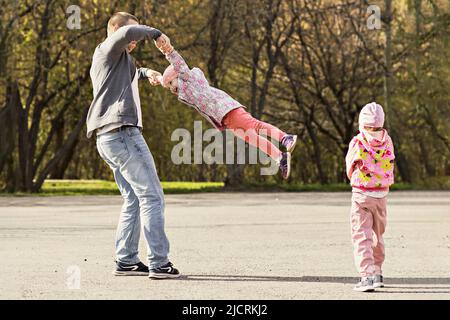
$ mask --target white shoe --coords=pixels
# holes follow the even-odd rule
[[[362,292],[370,292],[374,291],[374,285],[373,287],[374,282],[373,281],[373,277],[363,277],[356,285],[354,288],[355,291]]]
[[[384,286],[383,277],[380,273],[380,275],[374,275],[373,278],[373,287],[376,288],[383,288]]]

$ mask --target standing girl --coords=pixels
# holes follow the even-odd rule
[[[383,237],[386,226],[386,197],[394,180],[394,150],[391,138],[383,127],[384,121],[384,114],[382,106],[374,102],[365,106],[361,111],[359,118],[359,134],[352,139],[346,158],[347,174],[352,186],[351,231],[355,263],[361,278],[354,290],[363,292],[372,291],[378,287],[383,287],[382,265],[385,258],[385,251]]]

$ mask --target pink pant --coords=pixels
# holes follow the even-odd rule
[[[259,135],[264,134],[277,140],[280,141],[286,133],[271,125],[262,121],[256,119],[242,107],[231,111],[225,116],[222,122],[226,128],[232,130],[234,134],[248,143],[256,147],[268,155],[277,162],[281,157],[281,152],[278,148],[265,138]]]
[[[386,198],[379,199],[354,192],[352,196],[351,219],[351,232],[354,251],[355,264],[361,277],[365,277],[382,273],[382,267],[385,257],[385,251],[383,239],[383,235],[386,227]]]

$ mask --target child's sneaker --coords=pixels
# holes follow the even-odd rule
[[[373,277],[363,277],[356,285],[354,288],[355,291],[362,292],[370,292],[374,291],[374,285],[373,287],[374,282],[373,281]]]
[[[374,275],[373,278],[373,287],[376,288],[383,288],[384,286],[383,277],[380,273],[380,275]]]
[[[281,143],[286,149],[286,151],[292,153],[296,145],[297,141],[297,135],[291,135],[287,134],[282,138]]]
[[[280,169],[283,179],[287,179],[289,177],[291,168],[291,154],[288,152],[283,152],[282,155],[282,157],[279,164]]]

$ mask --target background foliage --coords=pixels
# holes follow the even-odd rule
[[[381,30],[368,30],[368,1],[342,0],[331,1],[319,0],[190,0],[116,1],[0,0],[0,189],[11,191],[38,191],[46,179],[112,179],[112,173],[96,153],[95,140],[85,138],[85,119],[92,97],[89,70],[94,49],[106,37],[106,22],[115,11],[128,11],[138,16],[142,23],[158,28],[168,35],[190,66],[198,66],[204,70],[212,85],[220,87],[247,107],[252,114],[300,136],[300,144],[293,155],[294,164],[290,183],[295,184],[317,183],[324,184],[345,182],[344,158],[350,138],[357,132],[357,113],[365,104],[375,100],[383,105],[387,113],[387,126],[393,138],[397,155],[397,181],[414,183],[449,175],[450,65],[449,58],[450,2],[442,0],[426,0],[370,1],[382,9]],[[202,117],[178,101],[165,89],[140,82],[140,91],[144,122],[144,135],[152,151],[161,180],[170,181],[223,181],[232,187],[245,183],[278,183],[279,176],[260,176],[258,165],[174,165],[170,159],[171,150],[176,143],[169,140],[175,128],[193,129],[193,121]],[[162,71],[168,64],[151,42],[141,43],[133,54],[138,65]],[[81,30],[70,30],[67,26],[67,7],[73,3],[81,7]],[[203,122],[204,130],[210,125]]]

